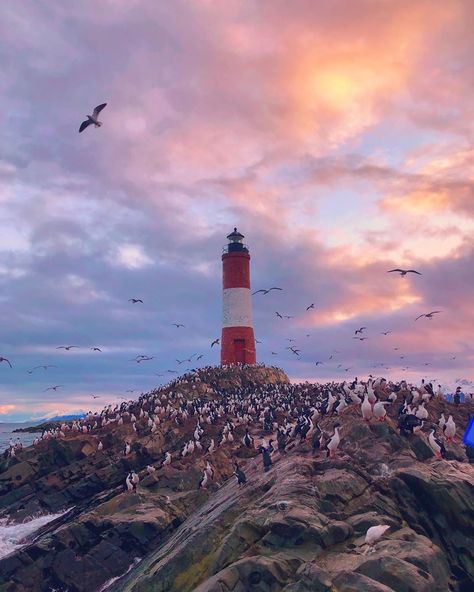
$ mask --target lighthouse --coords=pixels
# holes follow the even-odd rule
[[[222,256],[223,268],[223,321],[221,343],[221,364],[225,365],[242,363],[249,364],[256,364],[256,355],[254,334],[252,318],[252,310],[250,286],[250,256],[248,248],[243,242],[244,236],[235,228],[227,237],[228,243]]]

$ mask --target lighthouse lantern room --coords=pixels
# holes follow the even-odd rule
[[[244,236],[235,229],[227,236],[228,244],[225,248],[222,256],[223,268],[223,322],[221,344],[221,365],[245,363],[250,364],[256,364],[256,355],[252,316],[252,308],[250,286],[250,256],[248,248],[243,242]]]

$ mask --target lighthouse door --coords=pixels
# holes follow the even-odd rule
[[[235,362],[238,363],[245,363],[245,340],[243,339],[235,339],[234,342]]]

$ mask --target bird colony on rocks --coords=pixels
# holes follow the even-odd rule
[[[243,592],[255,591],[468,592],[474,580],[474,557],[472,547],[474,487],[471,450],[460,439],[472,412],[471,400],[460,406],[446,401],[427,384],[421,387],[376,378],[365,381],[290,384],[284,372],[275,367],[255,366],[207,367],[192,371],[153,391],[72,422],[65,422],[42,433],[33,446],[5,455],[0,464],[0,518],[20,521],[43,514],[67,512],[41,529],[23,547],[0,560],[0,589],[4,592],[90,592],[108,589],[116,591]]]

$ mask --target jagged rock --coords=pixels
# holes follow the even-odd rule
[[[270,558],[258,556],[242,559],[234,563],[229,567],[223,570],[196,588],[193,592],[252,592],[273,592],[277,590],[281,590],[292,577],[302,562],[297,559],[287,558],[283,556]]]
[[[470,592],[474,573],[474,557],[469,544],[473,529],[474,477],[465,449],[457,443],[447,446],[450,460],[435,460],[424,433],[403,438],[398,432],[395,406],[389,408],[386,422],[362,421],[359,408],[350,405],[340,416],[342,437],[337,458],[328,458],[321,452],[313,456],[310,441],[293,440],[285,455],[274,454],[272,470],[264,473],[257,450],[240,445],[246,426],[236,421],[233,443],[218,446],[211,456],[201,452],[181,459],[179,452],[194,433],[196,416],[177,424],[171,421],[151,435],[146,419],[137,419],[138,435],[132,431],[129,412],[123,425],[112,424],[99,431],[104,450],[97,451],[98,435],[91,433],[70,434],[64,439],[44,443],[23,451],[12,463],[0,463],[0,515],[22,518],[37,512],[54,512],[75,506],[69,514],[44,527],[27,546],[0,561],[0,591],[5,592],[50,592],[51,588],[73,592],[96,592],[107,579],[123,575],[138,557],[142,559],[127,576],[112,585],[114,592],[281,592]],[[288,381],[279,369],[256,369],[208,372],[207,381],[181,385],[184,407],[193,397],[210,397],[215,388],[235,389],[245,385]],[[430,413],[454,413],[458,426],[469,419],[469,408],[454,408],[441,400],[430,403]],[[364,540],[367,529],[377,524],[390,524],[390,528],[369,554]],[[226,413],[217,424],[206,424],[202,445],[207,448],[211,437],[218,443]],[[124,478],[131,469],[140,475],[138,493],[125,493]],[[206,460],[211,460],[215,477],[205,489],[197,489]],[[248,484],[239,488],[232,473],[235,458],[246,472]],[[326,434],[332,433],[335,417],[328,416],[319,421]],[[256,441],[268,436],[256,420],[251,431]],[[162,470],[161,465],[166,449],[173,452],[172,466]],[[123,457],[124,439],[132,442],[132,453]],[[150,476],[145,468],[149,463],[158,469]]]

